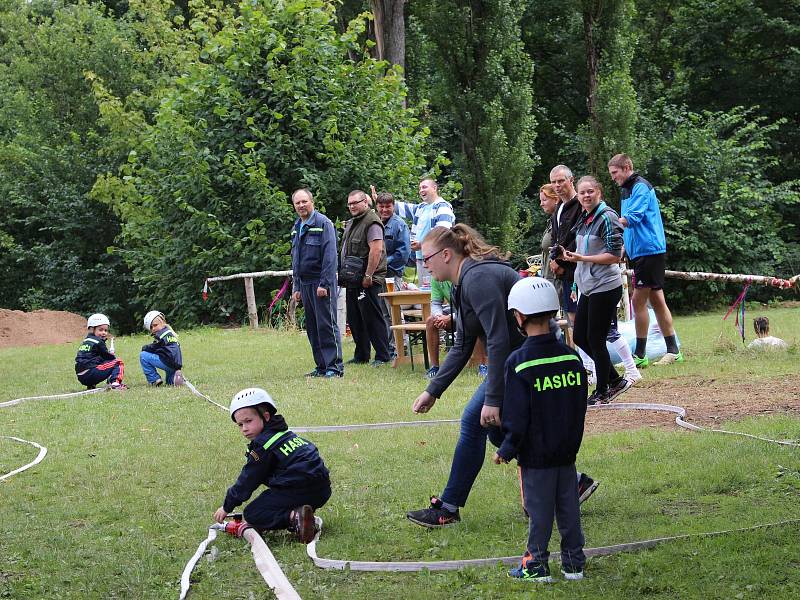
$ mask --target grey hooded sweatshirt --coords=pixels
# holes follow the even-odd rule
[[[621,257],[623,244],[622,229],[617,213],[602,200],[590,214],[583,212],[575,227],[576,239],[576,253],[589,256],[608,253]],[[617,288],[622,284],[620,270],[616,264],[602,265],[584,261],[579,261],[575,273],[575,282],[581,294],[586,295],[608,291]]]

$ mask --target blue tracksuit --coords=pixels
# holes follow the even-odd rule
[[[341,339],[336,320],[336,301],[338,290],[336,278],[338,261],[336,232],[332,222],[318,211],[314,210],[305,223],[298,218],[293,226],[291,234],[291,249],[293,276],[293,292],[300,292],[304,309],[306,330],[317,372],[323,373],[330,370],[343,373],[343,367]],[[328,292],[327,297],[317,297],[317,287],[325,288]]]
[[[258,530],[281,529],[289,526],[288,514],[294,508],[307,504],[316,509],[324,505],[331,495],[329,473],[315,445],[290,431],[282,415],[273,415],[261,433],[248,445],[247,460],[236,482],[227,491],[223,505],[224,511],[229,512],[249,499],[258,486],[265,485],[269,487],[244,509],[244,519]]]
[[[640,257],[666,253],[666,242],[664,229],[658,201],[653,186],[645,179],[635,172],[620,187],[621,201],[621,212],[620,216],[625,218],[628,223],[623,232],[625,251],[629,258],[635,259]]]

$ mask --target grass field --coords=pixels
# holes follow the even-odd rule
[[[50,449],[43,463],[0,484],[0,598],[177,598],[181,570],[204,536],[212,515],[241,467],[246,443],[224,412],[181,388],[147,388],[138,365],[138,352],[146,336],[117,338],[117,352],[126,362],[129,391],[25,404],[0,410],[0,433],[37,441]],[[583,509],[583,524],[588,547],[673,535],[736,528],[800,517],[800,450],[738,438],[658,428],[586,436],[577,464],[603,483]],[[485,464],[458,526],[430,532],[407,522],[404,511],[425,506],[429,495],[439,493],[446,479],[458,427],[449,424],[397,430],[306,434],[318,445],[332,473],[334,497],[320,512],[326,527],[317,551],[324,557],[369,560],[437,560],[522,554],[528,528],[519,506],[515,467]],[[521,598],[534,593],[545,598],[787,598],[800,596],[800,526],[796,525],[668,543],[651,550],[589,560],[584,581],[540,586],[509,580],[501,566],[444,573],[392,574],[323,571],[313,566],[302,547],[280,532],[267,537],[268,543],[302,598]],[[425,385],[420,370],[352,367],[341,381],[304,380],[300,375],[312,367],[305,335],[293,332],[199,329],[180,333],[188,378],[202,391],[226,406],[236,390],[258,384],[270,391],[291,426],[456,418],[478,381],[477,374],[465,372],[426,417],[413,416],[409,405]],[[645,379],[714,377],[735,387],[740,380],[782,380],[798,377],[799,308],[761,309],[770,317],[773,333],[794,344],[790,353],[761,355],[737,349],[733,328],[716,313],[676,319],[688,362],[662,370],[647,369]],[[79,390],[72,370],[76,344],[0,350],[0,400]],[[190,598],[272,598],[255,568],[245,542],[220,535],[215,561],[202,560],[195,571]],[[800,420],[783,414],[723,423],[729,429],[779,438],[800,439]],[[30,461],[37,454],[34,448],[0,438],[0,475]],[[352,356],[352,344],[347,342],[344,357]],[[559,548],[557,531],[550,548]]]

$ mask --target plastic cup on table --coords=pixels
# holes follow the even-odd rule
[[[431,283],[431,276],[429,275],[423,275],[421,283],[421,289],[428,290],[430,289]]]

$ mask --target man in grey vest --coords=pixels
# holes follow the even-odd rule
[[[346,222],[342,240],[341,265],[345,263],[347,257],[355,257],[361,259],[365,266],[363,277],[360,282],[347,283],[346,298],[347,318],[356,348],[353,358],[347,364],[362,364],[370,361],[371,346],[375,352],[375,357],[371,364],[377,366],[388,363],[390,359],[388,334],[381,307],[382,299],[378,296],[384,284],[387,271],[387,263],[384,242],[384,226],[377,214],[369,207],[367,194],[360,190],[353,190],[348,196],[347,202],[352,218]]]

